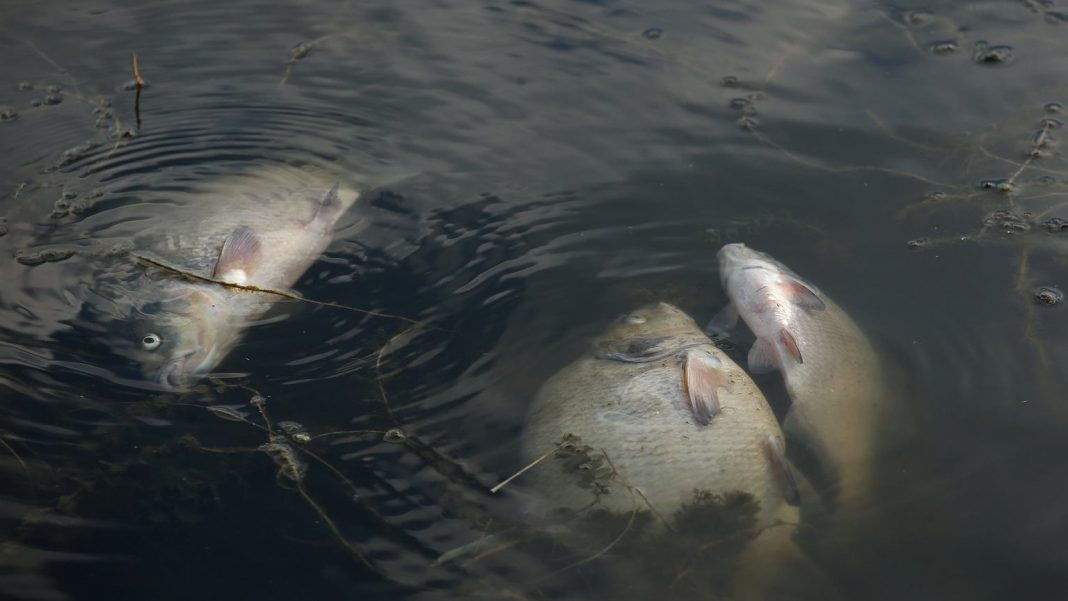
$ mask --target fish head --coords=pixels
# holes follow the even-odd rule
[[[753,272],[748,276],[773,276],[785,273],[791,273],[785,266],[765,253],[753,249],[741,243],[732,243],[723,246],[717,253],[722,283],[726,286],[728,279],[740,272]]]
[[[125,354],[137,363],[146,379],[166,389],[177,390],[186,389],[215,367],[229,348],[228,328],[222,316],[226,301],[207,287],[189,285],[172,292],[165,299],[148,302],[138,308],[124,342]]]
[[[599,355],[604,357],[636,361],[659,356],[663,351],[677,347],[680,341],[708,340],[690,316],[671,304],[660,302],[641,307],[617,318],[598,339],[595,343]]]

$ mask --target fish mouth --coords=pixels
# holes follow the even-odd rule
[[[189,383],[189,379],[185,369],[188,359],[194,355],[197,351],[190,351],[170,359],[160,367],[157,373],[156,381],[164,387],[172,390],[183,389],[187,387]]]
[[[756,251],[751,249],[742,243],[731,243],[723,246],[717,253],[722,265],[728,261],[735,261],[750,258],[756,258],[759,256]]]

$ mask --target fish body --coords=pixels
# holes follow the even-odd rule
[[[528,462],[550,454],[530,471],[530,483],[539,495],[539,513],[561,509],[579,511],[596,501],[600,508],[616,512],[652,509],[664,519],[694,499],[695,490],[716,494],[749,493],[759,505],[761,520],[767,520],[788,500],[796,502],[796,485],[785,462],[782,432],[764,397],[746,373],[713,344],[686,314],[665,302],[643,308],[621,318],[594,342],[589,352],[550,378],[539,392],[529,411],[522,442],[523,454]],[[576,444],[583,446],[588,456],[575,463],[573,455]],[[560,444],[570,435],[579,437],[575,444]]]
[[[198,217],[164,235],[135,240],[135,245],[145,257],[178,270],[224,284],[164,273],[136,293],[140,301],[127,343],[133,350],[129,354],[139,363],[146,378],[166,388],[181,390],[213,370],[239,341],[242,333],[283,296],[251,290],[256,289],[287,292],[330,244],[337,220],[359,197],[355,189],[343,188],[324,176],[295,173],[261,172],[220,182],[203,192]]]
[[[740,244],[727,244],[718,253],[722,283],[731,301],[726,318],[718,318],[721,324],[737,317],[743,319],[757,339],[749,353],[749,369],[753,374],[780,370],[792,403],[784,424],[787,435],[799,439],[820,461],[821,467],[837,484],[832,498],[840,505],[865,502],[871,492],[871,472],[875,449],[876,422],[885,405],[885,386],[878,358],[868,339],[854,321],[823,292],[771,257]]]

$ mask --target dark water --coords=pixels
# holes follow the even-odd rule
[[[484,491],[521,467],[517,444],[526,408],[542,381],[582,352],[588,339],[618,314],[650,299],[675,302],[703,323],[725,303],[713,254],[723,242],[740,241],[771,253],[825,289],[862,324],[884,357],[909,427],[886,426],[878,507],[819,563],[850,599],[1056,599],[1068,584],[1068,514],[1065,308],[1035,302],[1038,286],[1067,287],[1060,217],[1068,218],[1068,163],[1057,141],[1067,102],[1068,7],[1044,1],[947,3],[755,2],[430,2],[413,5],[365,2],[93,2],[9,2],[0,12],[3,76],[0,80],[0,241],[1,529],[0,588],[7,598],[28,599],[619,598],[616,551],[568,570],[553,550],[511,548],[453,566],[432,566],[435,557],[522,517],[522,479],[496,497]],[[425,326],[307,303],[283,302],[218,368],[241,376],[182,395],[146,391],[114,349],[128,298],[103,294],[104,284],[133,269],[128,253],[135,235],[180,231],[183,213],[207,210],[197,193],[206,181],[248,168],[311,165],[349,174],[370,190],[344,220],[335,243],[295,286],[304,297],[419,319]],[[296,483],[264,451],[265,423],[291,437],[305,471]],[[651,584],[658,597],[717,598],[711,589],[689,590],[670,580]],[[136,103],[129,61],[134,51],[147,84]],[[248,402],[256,393],[266,399],[262,413]]]

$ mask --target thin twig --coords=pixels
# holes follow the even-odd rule
[[[29,471],[27,465],[15,450],[6,441],[3,436],[0,436],[0,445],[7,449],[11,454],[17,461],[23,469],[29,476]]]
[[[362,309],[342,304],[309,299],[290,293],[274,289],[262,288],[252,285],[229,282],[194,273],[136,253],[131,253],[137,260],[194,281],[208,283],[235,290],[273,295],[290,300],[351,311],[371,316],[403,321],[420,327],[435,328],[420,321],[401,316],[377,311]]]
[[[490,493],[496,493],[513,480],[534,467],[541,462],[559,451],[562,446],[567,441],[562,441],[561,443],[557,444],[555,448],[545,453],[501,482],[490,489]]]

